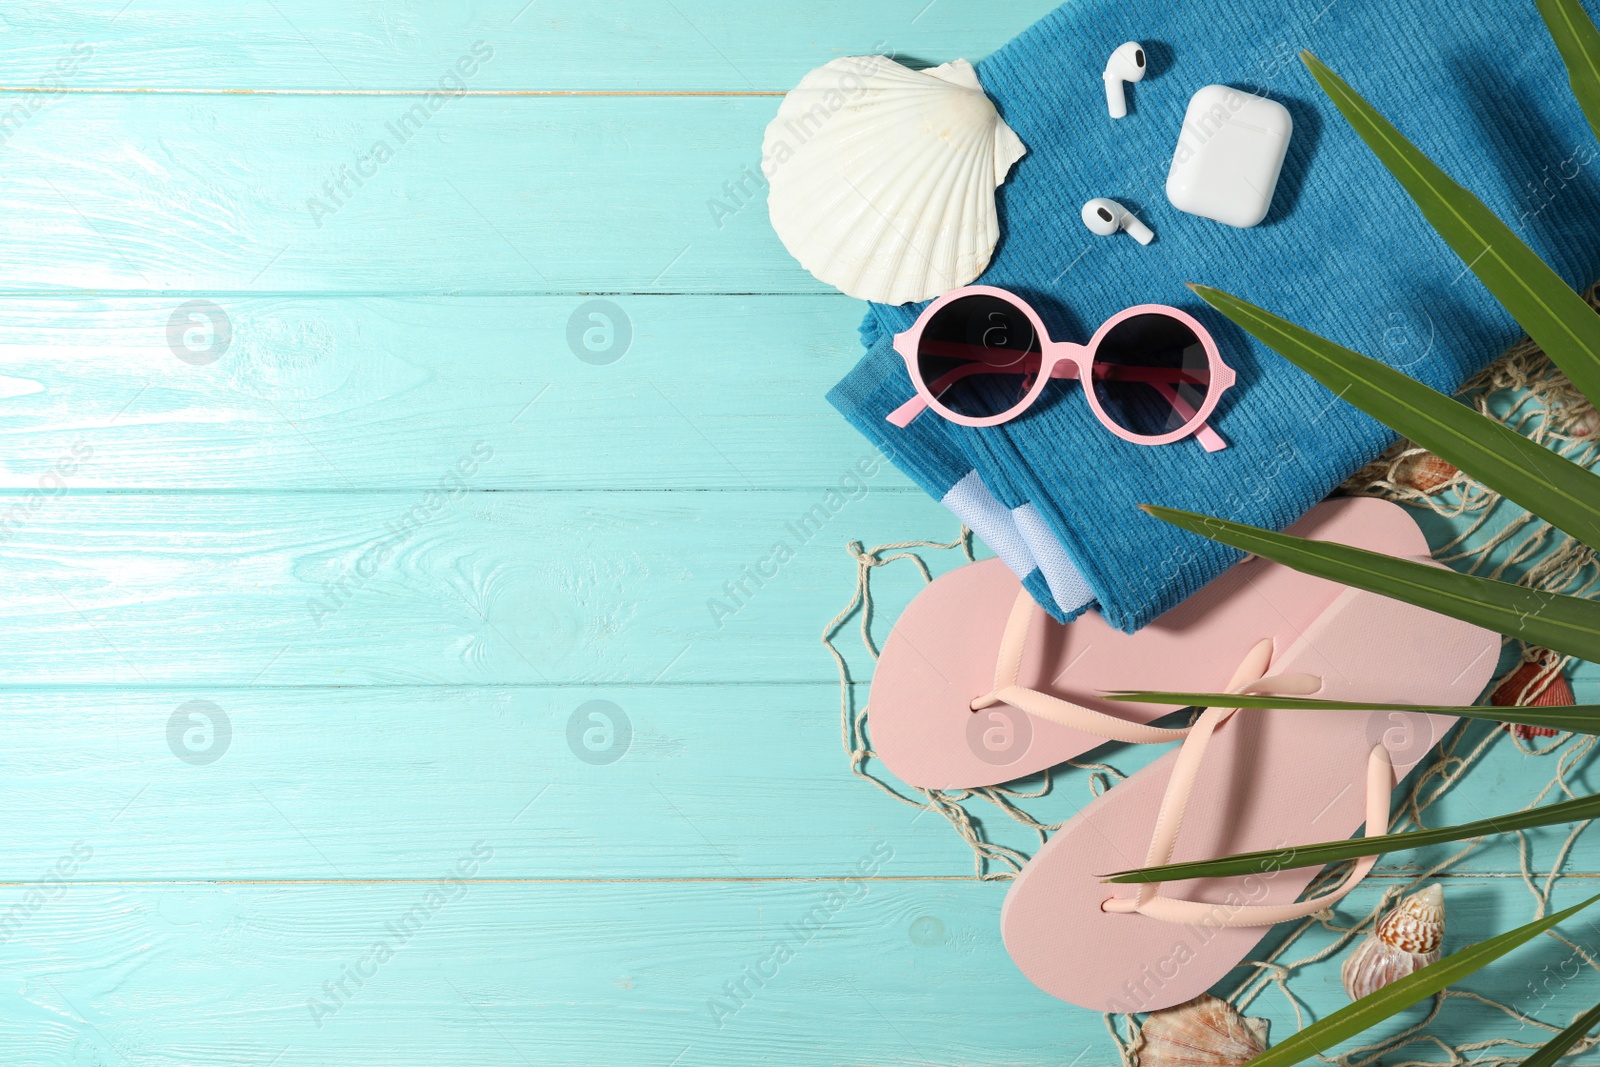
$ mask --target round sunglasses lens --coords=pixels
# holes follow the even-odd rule
[[[1041,342],[1030,319],[1016,304],[988,295],[973,295],[955,299],[935,313],[922,331],[917,354],[918,373],[929,391],[946,411],[965,417],[986,418],[1012,412],[1024,403],[1041,367]]]
[[[1140,437],[1161,437],[1191,423],[1207,400],[1212,382],[1207,350],[1193,329],[1177,319],[1163,314],[1141,314],[1118,323],[1105,336],[1094,354],[1093,375],[1095,395],[1104,413],[1119,426]]]

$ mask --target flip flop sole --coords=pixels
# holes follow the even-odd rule
[[[1107,743],[1101,737],[1033,716],[1005,703],[973,713],[971,700],[990,691],[1007,619],[1022,586],[1002,562],[993,558],[966,566],[939,577],[913,600],[892,629],[876,667],[869,700],[869,727],[874,749],[891,772],[910,785],[943,789],[974,788],[1014,780],[1076,757]],[[1243,562],[1146,628],[1130,636],[1112,628],[1091,611],[1063,628],[1039,613],[1022,664],[1020,684],[1132,722],[1148,723],[1169,713],[1171,708],[1104,701],[1101,691],[1132,688],[1221,686],[1254,642],[1269,636],[1285,647],[1336,599],[1343,587],[1260,559]],[[1324,502],[1289,529],[1294,533],[1399,555],[1427,556],[1427,543],[1415,523],[1399,505],[1371,498],[1348,498]]]
[[[1240,963],[1271,927],[1221,926],[1241,905],[1293,903],[1317,873],[1317,868],[1285,869],[1246,878],[1194,880],[1162,886],[1164,896],[1213,903],[1215,920],[1193,926],[1101,910],[1107,897],[1133,897],[1136,887],[1101,883],[1099,875],[1142,865],[1177,753],[1176,749],[1088,805],[1050,839],[1013,883],[1002,911],[1002,934],[1012,958],[1031,981],[1055,997],[1101,1012],[1145,1012],[1181,1003],[1207,990]],[[1421,761],[1456,719],[1424,714],[1244,710],[1225,722],[1212,737],[1187,807],[1172,860],[1179,862],[1348,837],[1363,825],[1368,754],[1380,742],[1390,750],[1397,783]],[[1372,702],[1471,704],[1492,677],[1501,643],[1496,634],[1392,600],[1350,590],[1271,666],[1271,673],[1310,673],[1325,680],[1319,695]]]

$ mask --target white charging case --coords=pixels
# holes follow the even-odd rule
[[[1269,212],[1292,133],[1292,120],[1287,110],[1278,102],[1218,84],[1201,88],[1190,100],[1166,185],[1168,199],[1178,210],[1240,228],[1250,228],[1261,222]]]

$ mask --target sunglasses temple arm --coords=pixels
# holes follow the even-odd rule
[[[1184,419],[1192,419],[1196,413],[1195,409],[1187,403],[1177,391],[1170,386],[1163,383],[1156,383],[1154,386]],[[1195,438],[1207,452],[1217,452],[1227,447],[1226,441],[1214,430],[1203,422],[1194,432]]]
[[[1037,368],[1029,369],[998,368],[982,363],[975,362],[956,367],[929,385],[929,390],[939,396],[950,386],[964,378],[976,375],[990,375],[999,373],[1028,374],[1034,373]],[[886,421],[903,429],[929,406],[919,393],[909,401],[886,416]],[[1076,377],[1076,369],[1068,363],[1057,365],[1052,377]],[[1068,372],[1063,374],[1061,367],[1066,367]]]
[[[909,401],[893,411],[886,416],[886,421],[900,428],[904,428],[917,418],[928,406],[926,401],[918,394]]]
[[[1203,424],[1195,431],[1195,438],[1207,452],[1216,452],[1228,447],[1226,441],[1214,430],[1207,424]]]

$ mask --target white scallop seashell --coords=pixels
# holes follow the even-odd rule
[[[764,137],[762,167],[769,180],[768,204],[772,225],[791,254],[813,275],[851,296],[891,304],[925,300],[973,281],[987,268],[1000,233],[994,192],[1027,149],[999,116],[968,62],[961,60],[916,72],[880,55],[837,59],[809,73],[785,98]]]
[[[1354,949],[1341,966],[1341,974],[1345,990],[1352,1000],[1357,1000],[1440,959],[1444,922],[1444,907],[1442,886],[1434,884],[1408,897],[1378,921],[1373,932]]]
[[[1141,1029],[1137,1055],[1137,1067],[1239,1067],[1266,1050],[1269,1022],[1264,1019],[1242,1017],[1230,1004],[1207,993],[1188,1002],[1151,1013]]]

